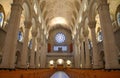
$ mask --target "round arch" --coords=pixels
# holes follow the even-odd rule
[[[25,18],[25,20],[29,20],[31,16],[30,10],[30,6],[29,8],[28,3],[24,2],[23,5],[23,14]]]
[[[92,20],[90,21],[95,21],[95,17],[97,14],[97,3],[92,1],[90,4],[88,11],[88,17],[89,21]]]

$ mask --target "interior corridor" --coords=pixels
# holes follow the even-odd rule
[[[0,0],[0,78],[120,78],[120,0]]]

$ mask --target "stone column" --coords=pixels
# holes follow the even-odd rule
[[[120,66],[118,60],[118,53],[117,55],[118,50],[116,46],[115,41],[114,34],[112,28],[112,22],[110,17],[109,8],[109,3],[108,5],[107,0],[97,0],[98,6],[98,11],[100,19],[101,26],[103,34],[104,42],[103,40],[104,47],[105,61],[105,68],[108,69],[116,69],[120,68]]]
[[[80,68],[80,42],[78,38],[78,47],[77,45],[78,53],[78,68]]]
[[[90,22],[92,21],[89,22],[89,27],[91,30],[91,34],[93,47],[92,50],[93,48],[93,54],[92,58],[93,62],[93,69],[99,69],[104,67],[101,65],[100,64],[100,59],[99,61],[100,58],[98,50],[97,42],[96,37],[95,31],[96,23],[95,21]]]
[[[85,58],[86,62],[85,60],[86,64],[85,62],[85,68],[91,68],[90,59],[90,53],[88,45],[89,45],[88,38],[89,31],[87,30],[86,32],[84,29],[83,33],[85,41],[85,48],[86,60]]]
[[[79,61],[80,63],[80,57],[79,59],[80,55],[79,57],[79,51],[78,53],[79,49],[78,51],[79,41],[76,39],[74,43],[74,54],[75,64],[75,68],[79,68],[80,66]]]
[[[43,44],[43,47],[40,48],[42,48],[41,59],[42,60],[41,67],[44,68],[46,67],[46,53],[47,51],[46,44]]]
[[[40,63],[41,67],[41,68],[45,68],[46,64],[46,52],[47,48],[46,50],[46,44],[44,42],[44,38],[42,33],[41,32],[42,37],[41,35],[42,39],[41,37],[41,44],[40,42],[41,46],[41,52],[40,59],[41,57],[40,61],[41,59],[41,65]]]
[[[37,46],[36,59],[36,68],[37,68],[41,67],[39,66],[40,64],[40,59],[39,61],[40,53],[40,38],[37,38]]]
[[[22,1],[20,0],[21,1],[15,0],[14,0],[12,5],[11,6],[11,13],[10,18],[8,24],[8,28],[6,36],[4,45],[3,50],[2,62],[0,66],[0,68],[8,68],[12,69],[15,68],[15,58],[16,52],[17,38],[19,29],[21,14],[23,9],[21,5],[22,5]]]
[[[21,56],[21,61],[19,65],[17,66],[20,68],[27,68],[27,64],[28,56],[28,45],[29,37],[28,39],[29,35],[29,31],[31,27],[32,24],[31,21],[25,21],[24,23],[25,27],[25,31],[24,38],[22,51]]]
[[[82,37],[80,37],[80,45],[81,43],[80,47],[81,51],[80,52],[81,64],[81,68],[85,68],[85,59],[84,55],[85,57],[84,52],[84,45]]]
[[[30,67],[28,68],[35,68],[35,44],[36,46],[35,40],[37,33],[38,32],[34,31],[32,33],[32,48],[30,56]]]

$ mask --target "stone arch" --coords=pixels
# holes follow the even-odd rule
[[[27,21],[31,21],[32,14],[31,10],[32,11],[30,3],[28,0],[24,0],[22,5],[23,9],[21,16],[20,25],[21,28],[22,26],[23,30],[23,35],[25,32],[25,30],[24,25],[25,27],[24,22]]]
[[[89,34],[88,27],[88,21],[89,23],[88,17],[88,13],[87,12],[89,11],[85,11],[83,14],[83,21],[82,19],[83,23],[83,28],[85,32],[83,33],[86,34],[84,33]]]
[[[63,25],[57,24],[52,27],[50,27],[48,28],[48,32],[50,32],[55,29],[60,28],[62,28],[71,32],[73,31],[71,29],[66,26],[68,25]]]
[[[74,1],[77,11],[79,12],[80,6],[80,2],[76,0],[77,1]]]
[[[120,1],[117,2],[116,0],[116,3],[114,7],[115,7],[113,11],[113,15],[112,13],[113,17],[113,19],[116,20],[116,12],[118,11],[118,7],[120,10]]]
[[[98,34],[96,32],[98,27],[102,27],[100,26],[100,20],[98,10],[97,11],[98,5],[96,1],[92,2],[94,1],[91,1],[88,9],[88,18],[89,22],[96,22],[96,24],[99,23],[99,25],[96,26],[95,30],[95,34]],[[99,19],[99,20],[98,21],[98,19]]]
[[[95,17],[97,13],[97,3],[93,1],[92,1],[89,6],[88,13],[88,17],[89,21],[92,20],[90,21],[95,21]]]
[[[82,16],[83,16],[82,22],[83,20],[83,26],[84,26],[88,17],[88,14],[87,11],[83,12]]]
[[[25,20],[30,20],[32,16],[32,12],[30,11],[32,11],[31,7],[30,2],[29,2],[26,0],[25,0],[22,6],[23,6],[23,13],[25,17]]]
[[[41,11],[43,12],[44,8],[45,10],[46,1],[41,1],[40,4]]]

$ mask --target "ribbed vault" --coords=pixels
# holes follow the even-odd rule
[[[80,2],[82,1],[78,0],[41,0],[40,3],[40,7],[42,14],[44,20],[46,24],[48,30],[55,26],[61,25],[65,28],[70,29],[72,31],[75,25],[75,20],[76,22],[77,18],[80,8]],[[60,19],[61,18],[63,19]]]

